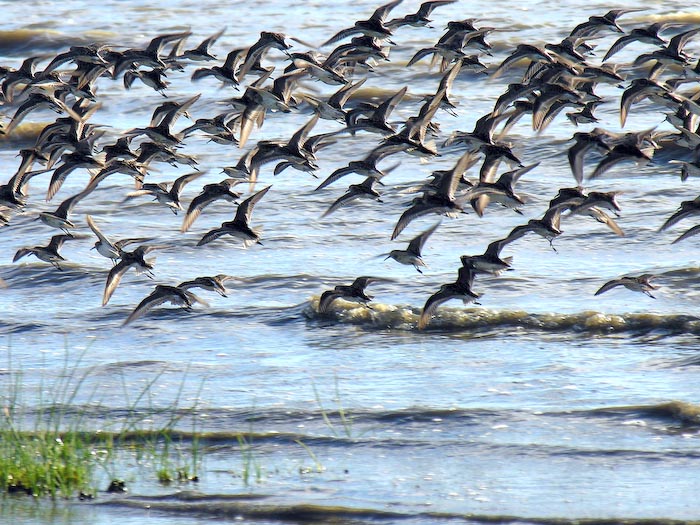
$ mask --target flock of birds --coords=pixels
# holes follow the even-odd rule
[[[472,288],[477,274],[497,274],[511,268],[512,257],[500,257],[503,248],[531,233],[552,241],[562,233],[559,221],[591,216],[618,235],[625,235],[613,217],[621,210],[615,193],[583,190],[585,158],[593,151],[601,158],[587,179],[595,179],[620,162],[647,163],[660,146],[677,148],[682,180],[700,173],[700,88],[700,61],[683,50],[687,43],[700,33],[700,28],[680,29],[666,22],[623,30],[618,19],[636,9],[615,9],[577,25],[560,43],[520,43],[498,66],[490,69],[480,61],[493,50],[488,38],[497,28],[477,26],[474,19],[451,21],[435,45],[417,51],[406,65],[411,67],[429,57],[442,73],[435,92],[425,97],[418,113],[398,125],[389,119],[409,90],[405,86],[384,100],[370,101],[357,96],[364,83],[387,59],[400,28],[428,26],[433,10],[457,0],[439,0],[424,2],[417,12],[390,19],[390,14],[402,1],[396,0],[377,8],[371,16],[335,34],[315,50],[295,52],[284,34],[263,31],[253,45],[231,50],[221,65],[211,50],[223,32],[217,33],[191,49],[187,44],[190,31],[155,36],[146,47],[120,50],[108,44],[77,45],[51,58],[47,65],[38,68],[45,57],[28,57],[19,68],[0,67],[0,92],[3,109],[1,133],[11,137],[29,114],[46,107],[61,114],[39,132],[33,146],[19,150],[20,164],[12,178],[0,186],[0,223],[10,227],[13,215],[21,213],[29,201],[28,184],[35,176],[51,173],[45,200],[52,200],[72,171],[86,169],[92,177],[84,190],[64,200],[54,211],[43,211],[37,217],[47,226],[60,231],[44,246],[25,247],[15,252],[14,262],[30,254],[61,269],[63,243],[76,237],[72,213],[105,179],[124,174],[134,180],[135,188],[127,197],[150,196],[176,213],[185,212],[180,231],[186,232],[209,205],[219,200],[237,204],[242,196],[234,188],[245,181],[252,189],[264,164],[275,164],[274,174],[290,169],[315,173],[319,152],[348,134],[367,133],[378,135],[377,144],[368,154],[334,171],[318,186],[319,190],[351,174],[365,177],[329,206],[324,216],[359,199],[382,200],[377,188],[396,165],[380,168],[381,161],[398,154],[430,159],[439,154],[439,147],[458,149],[462,154],[451,169],[432,172],[430,179],[414,188],[416,195],[397,221],[390,239],[395,240],[414,219],[430,214],[457,217],[470,206],[480,217],[493,202],[519,212],[526,199],[515,190],[519,179],[539,164],[523,165],[506,136],[518,120],[530,114],[534,131],[541,132],[565,109],[572,126],[596,126],[595,108],[604,100],[594,91],[601,82],[622,87],[619,122],[623,128],[632,106],[646,99],[662,106],[674,131],[609,132],[599,127],[574,132],[568,158],[575,185],[558,190],[542,217],[513,228],[508,235],[491,243],[483,254],[462,256],[456,281],[445,284],[428,298],[418,319],[418,329],[426,328],[439,305],[454,298],[473,303],[480,297]],[[204,185],[185,208],[180,196],[184,187],[200,178],[196,158],[178,151],[192,133],[205,134],[212,142],[243,149],[271,112],[285,113],[311,108],[311,117],[288,141],[260,140],[243,154],[235,166],[224,167],[225,180]],[[516,68],[524,70],[520,81],[511,83],[498,98],[492,110],[477,120],[472,131],[456,131],[439,144],[439,112],[455,113],[459,110],[449,97],[461,72],[499,76]],[[121,79],[128,90],[138,81],[162,94],[165,100],[155,108],[148,126],[127,130],[115,138],[90,120],[100,108],[97,83]],[[152,277],[153,264],[145,256],[161,247],[150,238],[109,239],[99,228],[97,219],[86,213],[87,224],[97,238],[94,248],[113,263],[105,284],[102,305],[106,305],[126,272],[132,268]],[[216,81],[243,94],[225,100],[227,110],[210,118],[201,118],[177,132],[174,127],[200,96],[178,101],[168,97],[167,74],[189,74],[192,81]],[[166,301],[190,309],[197,303],[207,303],[191,291],[195,287],[225,295],[226,274],[196,278],[176,285],[157,284],[125,320],[125,325]],[[272,188],[266,185],[239,203],[233,219],[203,234],[197,247],[229,235],[248,245],[261,244],[260,231],[250,224],[255,206]],[[376,278],[365,276],[322,293],[317,311],[327,313],[338,298],[367,304],[372,298],[364,290]],[[386,257],[423,272],[422,248],[439,223],[411,239],[406,249],[393,249]],[[618,278],[602,285],[596,295],[621,286],[653,296],[652,274]],[[153,162],[194,169],[170,183],[144,182]],[[630,66],[626,77],[610,59],[629,44],[647,49]],[[686,202],[663,224],[662,230],[700,212],[700,197]],[[338,88],[329,98],[301,91],[300,86],[310,78]],[[590,42],[608,31],[620,35],[597,64],[593,62],[598,51]],[[310,134],[320,119],[338,123],[339,130],[316,135]],[[265,64],[273,51],[289,63],[273,78],[275,68]],[[700,224],[683,233],[674,243],[700,232]],[[465,175],[478,164],[478,181]]]

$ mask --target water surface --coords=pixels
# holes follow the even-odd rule
[[[423,250],[428,267],[423,274],[382,257],[436,222],[437,215],[416,219],[395,242],[390,233],[411,196],[405,192],[435,170],[451,168],[462,151],[444,148],[429,162],[399,155],[400,165],[384,179],[383,203],[361,202],[321,218],[327,207],[360,177],[353,175],[319,192],[312,191],[331,171],[365,155],[379,142],[376,135],[345,136],[319,153],[319,179],[290,169],[274,177],[271,164],[262,168],[258,187],[273,186],[255,210],[253,222],[262,229],[262,245],[244,249],[238,241],[223,239],[195,248],[202,234],[233,217],[233,205],[218,202],[206,210],[186,235],[179,232],[181,217],[144,198],[123,202],[132,185],[128,176],[117,176],[77,206],[74,216],[84,238],[65,243],[62,253],[69,261],[62,272],[32,257],[11,263],[18,248],[43,244],[54,232],[34,218],[86,186],[88,172],[76,169],[50,204],[43,201],[49,174],[32,179],[28,209],[0,231],[0,276],[8,286],[0,290],[2,344],[8,357],[2,369],[22,371],[23,401],[30,413],[72,365],[88,378],[75,399],[92,428],[115,428],[139,391],[152,387],[151,407],[195,407],[205,453],[199,483],[164,486],[135,468],[127,473],[128,497],[99,494],[95,503],[63,502],[54,507],[12,499],[2,506],[2,520],[17,523],[126,523],[189,523],[246,518],[262,523],[332,520],[343,522],[478,523],[501,519],[524,523],[616,519],[665,521],[698,519],[699,459],[698,255],[695,238],[671,245],[691,220],[661,233],[656,231],[681,202],[697,196],[696,180],[681,183],[673,152],[659,152],[647,167],[623,163],[586,185],[587,190],[620,191],[622,238],[591,219],[565,222],[554,252],[545,240],[531,235],[508,246],[514,271],[475,279],[480,305],[444,304],[425,332],[415,329],[425,299],[455,277],[460,255],[478,253],[528,219],[541,217],[558,188],[575,185],[566,157],[567,142],[576,130],[561,114],[542,134],[534,133],[526,117],[508,135],[524,164],[541,162],[517,187],[530,198],[521,215],[491,205],[481,219],[473,212],[454,220],[446,218]],[[350,4],[314,2],[192,2],[183,0],[144,6],[136,2],[6,3],[0,46],[1,64],[16,67],[29,55],[55,55],[74,43],[99,41],[126,47],[141,46],[160,33],[190,30],[192,45],[225,28],[212,51],[221,59],[233,48],[252,45],[264,29],[297,38],[294,49],[304,50],[372,12],[377,4],[364,0]],[[423,95],[434,93],[442,75],[425,60],[405,68],[413,53],[436,42],[448,21],[476,17],[479,25],[497,28],[487,38],[495,50],[481,59],[492,70],[521,42],[558,42],[578,23],[613,8],[646,8],[620,18],[626,29],[665,19],[687,28],[700,22],[700,10],[672,0],[647,3],[510,2],[488,4],[464,1],[435,9],[433,27],[398,29],[389,59],[370,74],[362,96],[379,100],[408,85],[408,92],[391,119],[398,122],[418,113]],[[289,114],[271,113],[243,150],[210,142],[202,133],[187,138],[181,152],[196,156],[203,175],[182,192],[186,203],[260,139],[287,139],[312,116],[307,106]],[[89,213],[110,237],[153,237],[166,247],[156,252],[155,281],[129,271],[105,308],[100,304],[110,262],[89,249],[95,241],[84,219]],[[130,90],[106,77],[98,82],[99,109],[90,121],[105,125],[104,145],[128,129],[145,125],[164,97],[137,81]],[[438,113],[439,145],[455,130],[469,131],[523,69],[517,66],[500,78],[462,72],[451,91],[459,116]],[[121,323],[154,286],[220,273],[230,274],[228,298],[201,291],[210,305],[188,312],[164,306],[123,328]],[[195,63],[169,75],[168,97],[179,101],[201,92],[191,117],[215,116],[236,92],[211,79],[190,82]],[[373,310],[340,302],[329,317],[315,313],[321,292],[368,274],[387,279],[370,285]],[[657,274],[655,299],[620,288],[596,297],[593,293],[610,278],[637,273]],[[661,106],[644,101],[634,106],[623,130],[670,129]],[[618,132],[621,88],[600,85],[599,127]],[[237,432],[251,432],[258,475],[244,483],[245,462],[236,439]],[[0,147],[6,182],[17,167],[19,143]],[[148,174],[149,181],[173,180],[188,170],[158,163]],[[627,47],[612,60],[626,65],[647,48],[640,44]],[[595,42],[597,64],[616,35],[606,34]],[[336,88],[304,81],[302,90],[328,96]],[[26,124],[44,125],[56,117],[51,112],[35,112]],[[282,71],[285,56],[273,50],[266,61]],[[416,9],[420,2],[406,1],[395,9],[398,16]],[[313,133],[337,130],[336,123],[322,121]],[[685,51],[699,57],[700,44],[692,39]],[[585,164],[587,174],[599,158],[592,154]]]

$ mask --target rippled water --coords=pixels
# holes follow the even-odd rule
[[[671,245],[691,220],[658,234],[657,229],[682,201],[696,197],[696,180],[681,183],[674,150],[659,151],[648,167],[623,163],[586,185],[588,190],[620,191],[622,238],[591,219],[565,222],[552,250],[546,240],[531,235],[507,246],[514,270],[496,277],[477,276],[474,286],[480,305],[444,304],[425,332],[415,329],[425,299],[455,277],[460,255],[478,253],[528,219],[540,217],[559,187],[574,186],[565,151],[575,128],[561,114],[541,135],[533,132],[526,117],[508,135],[524,164],[542,163],[519,182],[518,189],[530,197],[521,215],[491,205],[481,219],[474,214],[444,220],[423,249],[428,266],[422,274],[381,257],[436,222],[435,215],[418,219],[393,243],[389,235],[411,196],[405,192],[435,170],[451,168],[462,151],[446,148],[428,162],[399,154],[400,165],[384,179],[383,203],[359,202],[321,219],[324,210],[360,177],[353,175],[315,193],[319,180],[291,169],[275,177],[270,164],[262,168],[258,188],[273,185],[252,216],[264,243],[247,249],[227,238],[196,248],[200,236],[233,216],[231,204],[213,203],[186,234],[179,233],[182,218],[144,197],[123,202],[133,183],[117,175],[76,206],[74,217],[84,238],[65,243],[63,272],[31,257],[11,262],[18,248],[43,244],[53,232],[34,218],[86,186],[88,172],[76,169],[50,204],[43,201],[50,174],[32,179],[28,209],[0,231],[1,340],[9,357],[3,368],[23,371],[24,400],[32,409],[39,393],[75,361],[88,378],[75,401],[89,414],[86,425],[105,428],[118,422],[132,394],[153,383],[156,406],[197,404],[206,457],[199,484],[164,487],[136,473],[129,480],[130,496],[39,508],[20,500],[3,503],[0,519],[15,523],[100,523],[187,522],[246,517],[262,523],[317,520],[479,523],[507,516],[524,524],[584,519],[681,520],[698,519],[699,358],[698,351],[700,266],[695,238]],[[75,43],[98,40],[118,46],[143,46],[157,34],[190,29],[192,44],[226,28],[212,50],[221,60],[232,48],[251,45],[265,29],[297,38],[294,49],[306,49],[373,11],[375,2],[180,2],[142,7],[135,2],[10,3],[0,30],[0,63],[14,67],[33,54],[55,55]],[[641,3],[516,2],[488,4],[460,1],[434,11],[434,28],[399,28],[389,59],[370,74],[360,96],[379,100],[408,85],[408,93],[392,117],[398,122],[418,113],[422,95],[434,93],[442,75],[423,61],[404,67],[416,50],[434,44],[448,21],[477,16],[480,25],[498,28],[487,37],[495,51],[481,60],[492,70],[521,42],[558,42],[578,23],[614,7],[640,7]],[[110,262],[89,249],[94,242],[85,217],[88,213],[111,237],[152,237],[166,247],[155,252],[155,283],[174,284],[201,275],[230,274],[228,298],[200,291],[210,305],[188,312],[161,306],[124,328],[121,323],[154,286],[145,276],[128,272],[106,307],[100,305]],[[260,139],[287,139],[311,117],[308,106],[297,112],[269,114],[243,150],[210,142],[204,134],[189,136],[181,151],[195,156],[204,175],[184,188],[185,203]],[[102,145],[132,127],[145,126],[163,97],[137,81],[130,90],[106,77],[98,82],[99,109],[89,121],[106,126]],[[468,131],[523,70],[518,66],[499,78],[463,72],[451,91],[459,116],[438,113],[442,141],[454,130]],[[226,108],[222,101],[239,94],[210,79],[189,81],[196,64],[169,74],[168,98],[182,100],[201,92],[191,118],[211,117]],[[367,288],[374,297],[372,310],[339,301],[329,317],[315,313],[320,293],[363,274],[385,278]],[[700,23],[700,11],[678,1],[657,1],[620,19],[626,29],[665,19],[688,26]],[[372,150],[378,135],[345,136],[319,153],[319,179]],[[627,274],[656,273],[656,300],[621,288],[594,297],[603,282]],[[39,111],[26,119],[26,143],[0,142],[5,183],[19,164],[15,155],[54,114]],[[670,129],[659,106],[644,102],[634,105],[623,130]],[[599,127],[618,132],[621,88],[600,85]],[[252,431],[261,478],[245,485],[236,432]],[[146,180],[166,182],[188,172],[155,163]],[[627,64],[649,47],[627,46],[613,61]],[[302,90],[327,96],[336,88],[304,81]],[[272,51],[266,60],[280,71],[285,67],[283,54]],[[420,2],[406,1],[395,9],[398,16],[416,9]],[[322,120],[312,133],[337,130],[338,125]],[[594,42],[605,51],[616,36],[607,34]],[[699,57],[697,38],[685,50]],[[325,469],[315,472],[309,449]],[[588,174],[598,157],[585,160]]]

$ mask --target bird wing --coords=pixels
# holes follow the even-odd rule
[[[631,157],[615,148],[606,154],[596,167],[589,177],[590,180],[597,178],[614,165],[631,158]]]
[[[396,239],[406,226],[413,220],[418,217],[432,212],[435,210],[435,206],[427,202],[420,201],[415,204],[403,212],[398,221],[392,233],[391,240]]]
[[[124,274],[132,264],[127,261],[122,260],[114,266],[110,271],[107,278],[103,295],[102,306],[104,306],[108,303],[116,288],[119,284]]]
[[[268,186],[249,197],[240,204],[237,210],[235,217],[235,221],[241,221],[248,223],[250,219],[253,209],[256,204],[269,190],[272,186]]]
[[[337,108],[342,109],[344,105],[352,94],[355,92],[366,82],[367,78],[364,78],[355,83],[347,83],[337,91],[329,97],[327,103],[331,106]]]
[[[369,20],[379,22],[383,22],[386,17],[391,10],[402,2],[402,0],[393,0],[393,1],[383,5],[377,8],[373,13]]]
[[[86,215],[87,224],[93,232],[98,238],[100,242],[109,246],[113,246],[113,244],[101,231],[97,226],[94,221],[90,215]]]
[[[310,132],[316,124],[320,117],[320,115],[317,111],[312,118],[293,135],[288,144],[292,148],[296,150],[301,150]]]
[[[589,143],[579,140],[577,140],[574,145],[569,148],[567,154],[570,166],[574,177],[578,185],[581,185],[583,181],[583,166],[585,153],[587,152],[590,147]]]
[[[622,36],[615,41],[611,46],[601,61],[606,62],[611,56],[618,52],[631,43],[638,39],[636,36],[631,34],[627,34]]]
[[[427,56],[435,54],[438,50],[434,47],[427,47],[423,48],[416,52],[406,65],[407,68],[411,66],[423,58]]]
[[[74,195],[70,197],[61,203],[57,209],[56,214],[60,216],[67,217],[68,213],[70,213],[75,205],[75,204],[88,195],[94,190],[95,186],[88,184],[85,190]]]
[[[33,253],[33,249],[27,248],[22,248],[18,249],[13,258],[13,262],[15,262],[23,257],[32,253]]]
[[[385,122],[401,100],[407,92],[407,86],[405,86],[398,91],[392,96],[380,104],[375,111],[375,116]]]
[[[623,281],[620,279],[614,279],[607,282],[596,291],[594,295],[599,295],[606,292],[615,287],[623,284]]]
[[[353,26],[349,28],[344,29],[338,32],[323,43],[318,47],[323,47],[328,45],[333,44],[349,36],[359,33],[363,33],[362,29]]]
[[[441,223],[440,221],[411,240],[408,246],[407,251],[417,256],[421,256],[422,249],[427,239],[431,236]]]
[[[619,226],[615,220],[601,209],[597,207],[592,207],[587,210],[587,213],[598,221],[604,224],[610,228],[613,232],[619,236],[624,237],[625,235],[623,231]]]
[[[55,235],[51,237],[50,241],[47,247],[50,251],[58,252],[58,251],[66,240],[72,239],[76,238],[70,234],[58,234],[60,235]]]
[[[638,82],[627,88],[622,94],[620,104],[620,117],[621,127],[624,127],[629,110],[632,104],[641,100],[646,97],[650,96],[654,87],[652,83],[653,82],[646,79],[639,79],[644,82]],[[660,85],[658,89],[662,89]]]
[[[449,198],[453,198],[462,175],[477,162],[478,157],[474,152],[466,151],[458,160],[452,169],[450,174],[440,179],[440,185],[438,191],[443,195]]]
[[[660,232],[674,225],[679,222],[683,219],[695,213],[700,212],[700,208],[690,209],[690,207],[681,205],[681,208],[671,215],[663,224],[659,229]]]
[[[243,148],[245,145],[255,124],[259,123],[262,117],[264,120],[265,109],[262,105],[256,102],[249,102],[247,105],[241,116],[239,144],[239,148]]]
[[[434,0],[432,1],[426,1],[421,4],[417,13],[419,16],[426,17],[430,15],[434,9],[440,6],[445,5],[451,4],[456,2],[456,0]]]
[[[198,242],[196,246],[201,246],[219,238],[228,233],[228,229],[222,226],[218,228],[213,229],[206,233]]]
[[[676,54],[680,54],[684,47],[687,43],[691,37],[700,32],[700,28],[694,28],[674,36],[675,37],[671,38],[667,47]]]
[[[320,190],[326,187],[335,182],[346,175],[351,173],[355,173],[355,168],[349,165],[344,167],[343,167],[336,170],[323,181],[315,190],[316,191]]]
[[[78,167],[77,164],[70,162],[66,162],[54,170],[49,185],[46,197],[47,202],[51,200],[59,190],[63,184],[68,175]]]
[[[319,300],[318,311],[320,313],[327,313],[330,306],[333,301],[343,295],[335,290],[328,290],[323,292]]]
[[[187,174],[177,178],[173,183],[170,192],[175,195],[178,196],[186,184],[203,175],[205,172],[196,172]]]
[[[353,191],[352,186],[350,189],[330,205],[328,209],[325,211],[321,217],[324,218],[338,209],[344,206],[361,197],[362,193],[357,191]]]
[[[439,305],[457,296],[452,285],[443,285],[438,292],[435,293],[428,298],[421,312],[417,326],[418,329],[423,330],[428,324],[433,314]]]
[[[123,324],[123,326],[144,315],[149,310],[170,300],[171,300],[171,295],[159,287],[157,286],[155,290],[142,300],[126,319]]]
[[[673,241],[672,244],[674,244],[695,235],[699,233],[700,233],[700,225],[697,225],[692,227],[685,232]]]
[[[370,283],[382,280],[379,278],[368,276],[361,276],[356,278],[353,282],[351,286],[352,289],[358,291],[363,291]]]
[[[488,245],[484,255],[488,255],[496,257],[500,257],[500,253],[504,246],[510,242],[507,237],[505,238],[496,240],[492,242]]]
[[[238,194],[232,192],[226,193],[219,193],[203,192],[192,199],[185,215],[180,231],[183,233],[187,231],[198,217],[206,206],[218,199],[223,197],[235,200]]]

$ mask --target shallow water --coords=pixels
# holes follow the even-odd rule
[[[622,238],[591,219],[564,222],[553,251],[544,239],[531,235],[507,246],[514,269],[496,277],[477,275],[474,286],[480,305],[444,304],[425,331],[415,329],[421,307],[440,285],[454,280],[460,255],[481,253],[489,243],[543,213],[558,188],[575,185],[565,154],[575,128],[561,115],[539,136],[523,118],[509,135],[523,164],[542,163],[517,185],[530,199],[520,215],[491,205],[481,219],[474,214],[445,219],[426,245],[424,274],[381,257],[437,222],[436,215],[418,218],[392,243],[390,233],[411,196],[405,190],[455,163],[462,151],[448,147],[429,162],[399,154],[381,166],[402,163],[384,179],[383,203],[360,202],[320,219],[325,209],[360,177],[352,175],[318,192],[312,190],[335,169],[364,156],[379,140],[377,135],[345,136],[320,152],[318,178],[290,169],[275,177],[269,164],[263,167],[258,187],[273,186],[256,207],[252,223],[262,229],[262,246],[244,247],[232,238],[194,247],[202,235],[233,216],[233,206],[219,202],[206,209],[186,234],[179,233],[182,218],[144,197],[123,202],[133,183],[126,176],[114,176],[75,208],[79,239],[63,245],[64,271],[30,257],[11,263],[17,248],[42,244],[54,233],[34,218],[86,186],[88,172],[76,169],[50,203],[43,200],[50,175],[33,178],[27,210],[0,230],[1,340],[8,356],[0,371],[20,370],[28,417],[70,366],[86,379],[74,400],[89,427],[114,429],[143,388],[152,388],[151,407],[195,407],[205,453],[199,483],[163,486],[134,467],[127,471],[128,497],[100,494],[94,502],[63,502],[54,507],[10,499],[0,507],[0,520],[15,523],[133,523],[193,523],[247,519],[262,523],[310,521],[433,523],[437,521],[541,523],[614,519],[665,521],[698,519],[699,357],[698,353],[700,264],[695,238],[670,244],[693,220],[656,232],[681,203],[697,196],[693,178],[681,184],[674,151],[660,151],[647,167],[624,162],[585,186],[587,190],[620,191]],[[0,32],[0,63],[14,67],[31,54],[55,55],[75,43],[97,40],[120,46],[142,46],[157,34],[190,29],[192,45],[226,27],[212,51],[221,59],[234,47],[251,45],[265,29],[296,37],[295,50],[319,43],[378,6],[364,0],[351,4],[295,2],[198,3],[182,0],[147,7],[128,2],[10,3]],[[481,60],[493,70],[520,42],[558,42],[578,23],[612,8],[603,2],[495,3],[485,13],[481,3],[461,1],[434,10],[434,28],[400,28],[389,60],[371,73],[360,96],[383,98],[408,85],[408,93],[392,117],[398,122],[418,113],[422,95],[434,92],[442,76],[424,60],[406,69],[411,55],[439,38],[447,21],[476,16],[479,24],[500,29],[487,36],[495,51]],[[195,156],[204,175],[184,188],[186,203],[260,139],[287,139],[311,117],[307,107],[295,113],[270,113],[243,150],[210,142],[201,133],[190,136],[181,151]],[[100,304],[110,262],[89,249],[95,240],[84,219],[87,213],[111,237],[152,237],[165,247],[155,252],[155,282],[129,271],[105,308]],[[98,96],[102,105],[90,121],[107,126],[102,145],[131,127],[144,126],[163,97],[137,81],[128,91],[119,80],[99,79]],[[515,67],[500,77],[461,73],[451,91],[459,116],[438,113],[442,141],[454,130],[468,131],[523,69]],[[154,286],[220,273],[230,274],[228,298],[201,291],[209,306],[196,305],[192,313],[161,306],[124,328],[121,323]],[[167,96],[180,101],[201,92],[191,118],[211,117],[223,110],[222,100],[241,95],[211,80],[189,81],[194,65],[169,74]],[[329,317],[315,313],[321,292],[363,274],[386,279],[369,285],[372,310],[339,300]],[[625,28],[663,20],[699,24],[700,12],[678,1],[658,1],[620,18]],[[621,288],[594,297],[601,284],[623,274],[656,273],[656,299]],[[662,107],[644,101],[633,107],[623,130],[668,129]],[[600,85],[599,127],[618,132],[620,88]],[[259,477],[245,484],[237,432],[251,432]],[[18,166],[17,150],[26,144],[0,142],[0,157],[7,180]],[[188,170],[155,163],[146,180],[171,181]],[[56,114],[38,111],[26,119],[27,140]],[[649,46],[632,44],[612,59],[626,65]],[[334,87],[305,81],[303,90],[328,95]],[[395,9],[398,16],[416,9],[420,2],[406,1]],[[283,54],[272,51],[266,60],[283,70]],[[312,133],[336,130],[338,125],[322,120]],[[616,38],[608,34],[594,43],[604,51]],[[694,57],[700,56],[700,39],[685,48]],[[599,158],[592,154],[585,165],[588,174]],[[641,7],[640,2],[619,2],[615,7]]]

